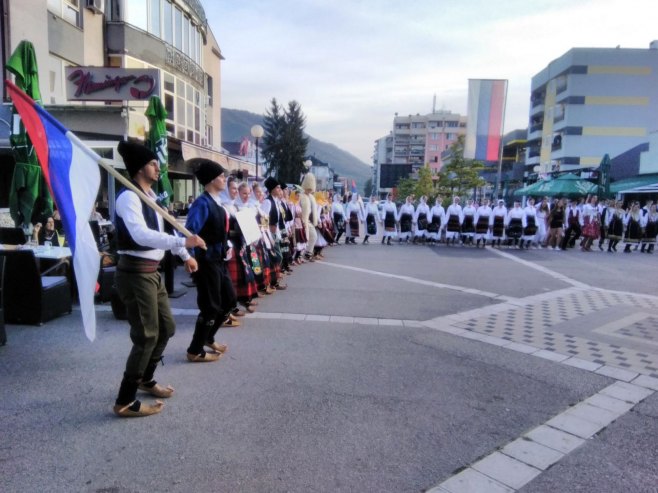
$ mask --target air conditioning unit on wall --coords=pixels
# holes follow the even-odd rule
[[[103,14],[104,12],[104,1],[106,0],[86,0],[86,7],[91,10],[95,13],[99,14]]]

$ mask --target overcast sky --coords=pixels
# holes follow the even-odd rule
[[[531,77],[573,47],[603,47],[648,48],[651,40],[658,40],[658,5],[655,0],[435,0],[248,0],[202,0],[210,26],[225,58],[222,65],[222,106],[262,114],[269,108],[272,97],[285,106],[291,99],[299,102],[307,119],[307,132],[315,138],[335,144],[370,165],[375,140],[390,133],[395,112],[401,115],[431,113],[435,94],[436,108],[466,115],[468,78],[500,78],[509,80],[505,132],[527,126]]]

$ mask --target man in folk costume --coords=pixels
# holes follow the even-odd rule
[[[522,237],[520,243],[520,248],[523,250],[524,246],[529,249],[533,243],[538,243],[538,226],[537,209],[535,206],[535,202],[533,198],[529,198],[526,205],[523,209],[525,217],[525,225],[523,229]]]
[[[638,202],[634,202],[631,207],[631,211],[627,212],[624,218],[625,233],[624,240],[625,246],[624,253],[631,253],[631,245],[639,245],[642,235],[641,224],[642,214]]]
[[[508,245],[519,246],[519,242],[523,233],[523,229],[526,227],[524,210],[520,208],[520,201],[515,201],[513,208],[509,210],[506,219],[506,233],[508,240]]]
[[[186,228],[204,238],[208,249],[195,248],[193,252],[199,268],[194,277],[197,290],[197,303],[199,312],[191,342],[187,350],[187,359],[192,362],[215,362],[227,349],[227,345],[215,342],[215,336],[222,323],[228,318],[230,312],[236,303],[236,295],[226,265],[226,259],[232,256],[232,247],[229,241],[229,214],[221,204],[219,195],[226,187],[225,170],[216,162],[203,158],[195,158],[188,162],[200,184],[204,187],[204,192],[193,202],[188,211],[186,222]],[[206,352],[203,347],[207,347],[213,352]]]
[[[435,205],[430,210],[428,220],[427,233],[429,244],[437,244],[441,239],[441,234],[445,220],[445,210],[442,205],[442,199],[440,196],[435,199]]]
[[[369,200],[365,207],[365,214],[366,232],[363,244],[369,244],[368,238],[377,234],[378,230],[377,224],[377,220],[379,213],[375,200],[375,196],[372,194]]]
[[[284,218],[281,213],[278,203],[282,194],[282,189],[280,184],[274,177],[269,177],[264,182],[265,186],[269,193],[267,198],[261,206],[262,210],[268,215],[268,219],[270,231],[275,241],[272,251],[272,256],[273,276],[275,279],[272,284],[273,288],[282,290],[288,287],[280,283],[282,260],[283,260],[280,246],[281,238],[281,231],[285,226]]]
[[[492,213],[492,209],[489,204],[489,199],[484,199],[483,204],[477,208],[474,220],[475,222],[475,232],[476,248],[479,248],[480,242],[484,243],[482,248],[486,247],[486,243],[489,235],[490,225],[489,226]]]
[[[621,201],[613,201],[606,210],[606,214],[602,221],[605,223],[606,229],[606,235],[608,239],[608,247],[607,252],[616,252],[616,245],[622,240],[624,231],[624,222],[625,212]]]
[[[382,209],[380,213],[380,218],[384,225],[384,229],[382,239],[382,245],[386,241],[387,246],[391,244],[391,238],[396,236],[397,208],[395,203],[392,199],[392,194],[388,193],[386,199],[382,205]]]
[[[581,222],[583,239],[580,244],[581,250],[590,252],[592,244],[599,237],[600,231],[600,218],[596,195],[588,198],[587,202],[583,207],[581,214]]]
[[[500,248],[501,242],[505,236],[505,229],[507,214],[508,212],[503,199],[499,199],[497,205],[492,210],[490,222],[492,241],[492,246],[496,245]]]
[[[308,240],[306,256],[306,260],[313,262],[315,257],[314,252],[317,239],[317,232],[316,228],[319,219],[318,216],[317,204],[314,195],[316,187],[316,181],[315,177],[312,173],[308,172],[304,177],[301,184],[304,193],[300,195],[300,203],[302,215],[302,223]]]
[[[574,199],[570,203],[565,212],[565,220],[566,228],[561,246],[562,250],[566,250],[568,247],[572,247],[575,245],[575,241],[581,236],[581,212],[578,206],[578,201]]]
[[[477,210],[474,204],[474,200],[469,199],[466,206],[462,208],[462,213],[461,236],[463,244],[472,244],[475,233],[475,217]]]
[[[281,244],[282,260],[282,271],[285,273],[292,273],[291,265],[294,252],[294,239],[291,234],[293,221],[293,213],[289,201],[289,195],[290,191],[288,187],[284,182],[280,184],[282,190],[279,202],[279,206],[284,223],[284,227],[281,232],[282,238]]]
[[[346,237],[345,244],[356,244],[356,238],[358,238],[360,233],[359,228],[360,223],[364,221],[363,212],[358,200],[358,194],[353,193],[350,200],[345,207],[345,210],[348,223],[346,230]]]
[[[447,224],[446,227],[446,241],[447,245],[453,244],[460,238],[461,232],[461,226],[463,218],[462,212],[462,208],[460,204],[460,197],[454,197],[453,202],[446,211]]]
[[[173,388],[160,386],[154,379],[155,370],[162,357],[168,341],[175,333],[175,324],[171,311],[167,292],[158,270],[159,264],[166,250],[171,250],[185,262],[185,268],[190,274],[198,269],[197,261],[189,255],[186,248],[205,247],[204,239],[196,235],[186,238],[165,234],[162,217],[140,200],[138,194],[129,189],[122,189],[116,198],[115,221],[119,259],[115,279],[118,295],[125,306],[133,345],[127,360],[125,370],[113,411],[120,417],[140,417],[159,413],[165,404],[157,400],[154,405],[144,404],[135,398],[138,389],[160,398],[168,398],[174,393]],[[133,183],[155,202],[157,198],[151,187],[158,181],[160,171],[158,158],[151,150],[140,144],[120,141],[118,149]]]
[[[414,235],[413,243],[420,241],[424,243],[425,239],[427,236],[427,229],[429,221],[430,210],[426,202],[428,197],[422,195],[414,213],[413,221],[416,225],[416,229]]]
[[[656,204],[651,203],[647,212],[642,216],[641,225],[643,229],[641,252],[645,252],[647,246],[646,253],[652,254],[656,243],[656,239],[658,232],[658,213],[656,210]]]
[[[341,237],[346,231],[346,218],[344,209],[340,194],[336,193],[333,196],[331,211],[332,217],[335,230],[335,243],[338,244]]]
[[[605,219],[607,214],[608,207],[612,205],[612,200],[604,199],[598,202],[599,222],[599,237],[598,246],[599,250],[604,251],[603,245],[606,239],[607,228],[605,223]]]

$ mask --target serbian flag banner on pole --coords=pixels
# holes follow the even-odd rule
[[[358,191],[357,186],[355,180],[352,180],[351,188],[351,192],[353,193],[357,193]]]
[[[86,336],[92,341],[95,339],[96,323],[94,300],[100,264],[100,259],[97,245],[89,224],[89,220],[100,186],[99,156],[85,145],[59,122],[10,81],[5,81],[10,96],[34,147],[44,175],[57,206],[72,253],[74,270],[78,291],[83,324]]]

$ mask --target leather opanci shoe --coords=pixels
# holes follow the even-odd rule
[[[119,405],[113,406],[113,412],[120,417],[142,417],[160,413],[164,406],[164,403],[156,400],[154,405],[144,404],[137,400],[125,406]]]
[[[187,353],[187,357],[188,361],[193,362],[212,362],[216,361],[221,358],[222,353],[212,353],[204,352],[201,354],[195,354]]]
[[[215,342],[211,343],[206,343],[205,346],[210,348],[217,353],[223,354],[227,351],[228,347],[226,344],[222,344]]]
[[[163,398],[169,398],[174,392],[174,388],[170,386],[164,387],[160,385],[156,382],[151,383],[143,383],[139,384],[138,389],[148,393],[156,397]]]

